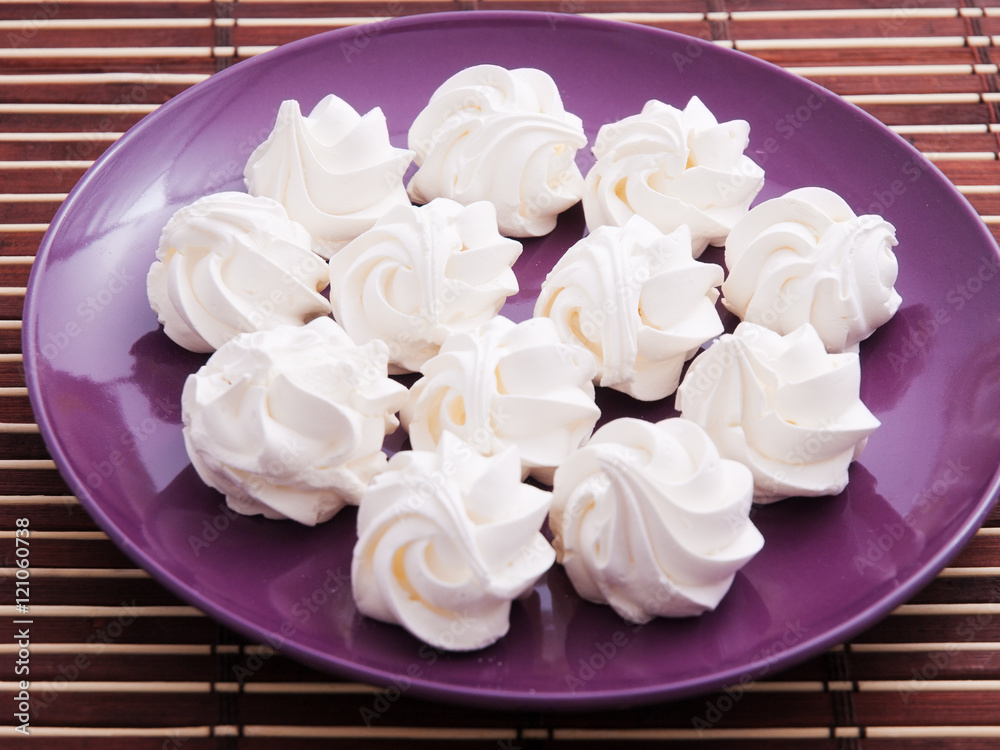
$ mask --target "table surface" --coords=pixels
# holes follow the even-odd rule
[[[682,746],[713,747],[997,748],[1000,736],[1000,513],[996,510],[964,550],[927,588],[868,631],[812,660],[741,689],[634,709],[583,713],[505,712],[445,706],[319,673],[246,640],[178,600],[130,562],[93,523],[59,477],[36,427],[24,385],[20,322],[28,273],[48,221],[91,162],[129,127],[176,93],[243,59],[302,36],[397,15],[455,10],[510,9],[584,13],[665,28],[711,40],[780,65],[845,96],[905,137],[946,173],[1000,238],[1000,2],[923,0],[730,1],[574,0],[404,0],[301,2],[253,0],[126,3],[67,0],[28,3],[0,0],[0,618],[0,746],[13,745],[17,650],[14,625],[14,520],[29,517],[32,531],[32,747],[191,750],[207,748],[553,748]]]

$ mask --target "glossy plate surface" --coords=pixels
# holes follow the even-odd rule
[[[232,67],[173,99],[127,132],[80,181],[52,223],[35,260],[24,316],[24,361],[33,406],[52,457],[91,515],[132,558],[178,595],[216,618],[287,655],[355,679],[405,686],[409,694],[496,707],[604,707],[685,695],[768,674],[848,638],[901,604],[936,574],[975,531],[992,506],[1000,454],[1000,263],[995,243],[978,217],[944,177],[902,140],[852,106],[805,81],[744,55],[656,29],[552,14],[476,12],[405,18],[314,36]],[[513,610],[511,632],[495,646],[472,655],[445,655],[421,645],[401,629],[361,618],[353,606],[349,577],[355,513],[349,510],[318,529],[228,514],[221,496],[202,485],[186,457],[181,437],[179,396],[185,378],[205,360],[168,341],[146,302],[145,279],[162,226],[176,209],[211,191],[241,188],[242,164],[270,130],[280,101],[296,97],[306,109],[333,92],[362,112],[381,105],[396,145],[405,145],[407,127],[441,81],[464,67],[480,63],[542,68],[556,79],[568,110],[581,115],[591,142],[600,125],[636,113],[652,97],[681,107],[696,94],[723,120],[742,118],[751,122],[750,155],[767,170],[761,200],[810,184],[840,192],[858,213],[881,213],[897,227],[902,310],[862,347],[863,398],[883,423],[852,470],[850,487],[838,497],[786,502],[760,509],[753,516],[766,538],[765,549],[741,572],[719,610],[697,619],[628,626],[608,609],[580,601],[556,568]],[[523,290],[503,311],[514,320],[528,316],[541,281],[563,251],[585,231],[579,206],[563,216],[554,234],[528,242],[516,268]],[[656,419],[671,414],[671,400],[653,407],[601,393],[606,417],[630,414]],[[589,150],[578,157],[584,170],[593,162]]]

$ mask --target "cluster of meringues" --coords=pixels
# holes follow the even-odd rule
[[[147,281],[149,301],[169,337],[189,350],[214,354],[185,384],[182,397],[184,442],[196,471],[237,511],[312,525],[326,521],[346,505],[359,505],[351,581],[359,612],[404,628],[439,649],[472,650],[491,644],[508,632],[511,602],[528,592],[558,558],[582,598],[608,604],[630,622],[698,614],[716,608],[737,574],[764,542],[749,516],[752,503],[840,492],[849,468],[878,422],[861,401],[857,344],[897,311],[894,228],[876,216],[857,216],[841,198],[822,188],[798,189],[749,209],[763,185],[764,171],[746,155],[750,126],[742,120],[720,123],[697,97],[681,109],[653,100],[640,112],[600,127],[592,150],[596,161],[584,178],[575,156],[588,142],[580,119],[566,110],[554,80],[543,71],[482,65],[463,70],[442,84],[410,126],[408,149],[393,148],[381,109],[362,115],[331,94],[304,117],[294,99],[282,103],[271,135],[251,154],[244,172],[246,190],[211,194],[183,207],[166,223]],[[531,319],[516,324],[498,313],[519,285],[512,268],[524,238],[552,232],[559,214],[582,200],[589,233],[560,258],[544,282]],[[595,383],[649,402],[675,395],[679,417],[657,423],[621,417],[598,428]],[[412,447],[387,459],[381,446],[402,421]],[[708,244],[724,245],[728,278],[720,266],[696,260]],[[723,304],[744,321],[727,335],[716,308],[722,286]],[[389,375],[421,373],[410,389]],[[548,518],[552,544],[541,531]]]

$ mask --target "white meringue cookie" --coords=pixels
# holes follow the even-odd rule
[[[598,359],[598,383],[645,401],[661,399],[676,391],[683,365],[704,342],[722,333],[724,328],[715,307],[723,277],[722,267],[693,260],[690,250],[690,231],[683,225],[667,236],[636,214],[622,227],[602,226],[570,248],[547,276],[537,300],[534,315],[553,319],[562,341],[587,348]]]
[[[820,187],[799,188],[757,205],[735,225],[726,243],[725,260],[730,273],[723,286],[725,306],[743,320],[758,323],[784,335],[809,322],[818,332],[828,351],[846,351],[871,334],[890,319],[902,304],[894,286],[899,268],[892,247],[897,244],[894,227],[877,215],[858,216],[838,194]]]
[[[186,349],[196,352],[211,352],[239,333],[266,330],[281,325],[302,324],[330,312],[329,302],[319,293],[329,285],[324,263],[310,249],[310,236],[302,226],[290,220],[283,206],[267,198],[255,198],[240,192],[224,192],[205,196],[178,210],[163,228],[153,264],[147,274],[147,296],[167,336]]]
[[[554,80],[545,72],[531,68],[508,70],[495,65],[478,65],[466,69],[449,78],[433,94],[429,102],[410,127],[408,145],[414,152],[418,169],[407,186],[411,197],[419,204],[437,197],[448,197],[464,204],[487,199],[496,206],[500,232],[513,237],[541,236],[554,230],[557,215],[581,200],[584,179],[575,162],[576,152],[588,143],[580,118],[566,111]]]
[[[556,471],[550,523],[558,556],[577,592],[588,601],[610,604],[624,619],[641,624],[655,616],[678,617],[697,615],[716,608],[729,589],[736,573],[761,549],[764,539],[749,518],[753,495],[753,481],[749,469],[739,463],[721,458],[707,433],[691,421],[674,418],[655,423],[631,418],[619,418],[600,427],[585,446],[571,455]]]
[[[352,590],[359,611],[372,618],[400,625],[433,647],[453,651],[467,651],[486,647],[508,633],[511,601],[527,593],[554,562],[555,552],[540,532],[550,504],[550,492],[520,482],[520,462],[513,448],[492,457],[481,456],[455,436],[446,433],[434,451],[402,451],[391,457],[387,471],[374,479],[361,501],[358,514],[358,539],[352,558]]]
[[[504,317],[497,317],[474,331],[452,334],[443,344],[439,353],[421,368],[423,377],[411,387],[408,400],[400,415],[415,450],[432,450],[448,431],[459,435],[482,455],[492,455],[516,446],[522,462],[522,472],[550,485],[555,467],[589,437],[601,412],[594,402],[596,363],[588,351],[561,343],[552,320],[538,317],[516,324]]]
[[[334,316],[358,343],[378,338],[386,341],[390,349],[390,373],[414,372],[435,355],[448,334],[472,329],[496,316],[508,296],[518,293],[518,282],[511,268],[521,252],[521,243],[498,234],[493,206],[485,201],[465,206],[447,199],[436,199],[426,205],[398,207],[386,213],[373,228],[356,239],[329,261],[330,293]]]
[[[358,347],[330,317],[322,317],[304,326],[284,326],[266,331],[237,336],[214,353],[203,367],[187,378],[182,395],[183,436],[189,457],[202,480],[226,495],[227,505],[239,513],[279,519],[288,518],[310,526],[328,520],[346,504],[357,504],[369,480],[386,467],[386,456],[381,450],[384,437],[399,425],[395,415],[406,398],[406,387],[386,377],[388,349],[381,341]]]
[[[390,144],[387,124],[382,110],[376,107],[362,116],[343,100],[330,94],[317,104],[307,117],[303,117],[297,100],[286,100],[280,105],[274,128],[268,138],[253,151],[244,169],[244,180],[250,194],[270,197],[283,204],[292,218],[305,226],[312,236],[314,250],[326,258],[373,225],[378,217],[394,206],[410,204],[402,178],[413,157],[413,151],[396,148]]]
[[[735,120],[720,124],[698,97],[692,97],[682,111],[657,100],[648,100],[640,113],[601,127],[593,147],[596,162],[587,174],[583,203],[588,228],[592,231],[602,225],[623,226],[633,214],[640,214],[667,234],[686,223],[691,228],[693,257],[697,258],[709,244],[722,246],[736,221],[746,213],[753,199],[763,186],[764,171],[744,153],[749,143],[749,124],[744,120]]]
[[[807,324],[784,336],[758,325],[744,322],[731,334],[726,334],[693,361],[676,393],[675,405],[683,417],[701,425],[714,440],[722,456],[748,465],[754,476],[756,502],[767,503],[793,496],[838,495],[848,483],[848,465],[860,455],[870,434],[881,424],[860,399],[860,365],[857,353],[828,353],[814,328]]]

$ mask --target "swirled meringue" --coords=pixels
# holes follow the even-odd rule
[[[182,395],[183,438],[192,464],[204,482],[225,494],[228,506],[241,514],[291,519],[310,526],[327,520],[347,504],[356,504],[371,478],[386,468],[386,456],[381,450],[384,437],[399,425],[395,415],[406,398],[406,387],[386,377],[388,350],[382,341],[357,346],[330,317],[322,317],[304,326],[288,326],[237,336],[214,353],[203,367],[187,378]]]
[[[860,455],[870,434],[881,424],[860,399],[860,367],[858,353],[828,353],[814,328],[807,324],[784,336],[755,323],[740,323],[732,334],[726,334],[693,361],[676,393],[675,405],[683,417],[701,425],[714,440],[722,456],[748,465],[754,476],[756,502],[767,503],[793,496],[815,496],[839,494],[848,483],[848,465]]]
[[[601,226],[571,247],[545,278],[533,314],[553,319],[563,342],[583,346],[593,353],[598,362],[598,383],[646,401],[662,399],[676,390],[684,362],[695,354],[704,342],[722,333],[724,329],[715,307],[723,277],[722,267],[693,260],[690,250],[690,231],[683,225],[667,236],[636,214],[622,227]]]
[[[334,95],[328,95],[317,104],[306,118],[302,116],[297,100],[286,100],[280,106],[274,127],[268,138],[253,151],[244,169],[244,179],[249,193],[270,197],[283,204],[292,218],[305,226],[312,236],[314,250],[326,258],[373,225],[377,219],[393,206],[410,204],[403,182],[403,176],[413,157],[413,151],[391,147],[384,113],[377,107],[362,116],[347,103]]]
[[[456,433],[482,455],[493,455],[515,446],[522,462],[522,474],[550,484],[555,467],[589,437],[601,412],[594,402],[595,391],[592,381],[596,374],[595,359],[584,349],[562,343],[550,318],[535,318],[516,324],[500,315],[474,331],[455,333],[445,340],[440,351],[421,368],[423,376],[410,389],[409,398],[400,415],[415,450],[432,450],[447,432]]]
[[[518,282],[511,267],[521,253],[521,243],[498,234],[493,206],[485,201],[465,206],[448,199],[435,199],[423,207],[408,206],[391,209],[373,228],[356,239],[329,261],[330,295],[334,316],[358,343],[380,338],[389,344],[391,372],[415,372],[435,353],[449,333],[472,329],[496,316],[508,296],[518,292]]]
[[[807,322],[816,329],[829,352],[848,350],[891,318],[901,305],[901,298],[894,288],[899,266],[891,248],[897,244],[894,227],[877,215],[857,215],[839,195],[825,188],[809,187],[790,191],[783,196],[760,203],[736,223],[726,243],[725,261],[730,273],[723,286],[725,306],[743,320],[760,324],[785,335]]]
[[[720,123],[698,98],[693,96],[682,111],[657,100],[648,100],[640,113],[601,127],[593,147],[596,162],[587,174],[583,203],[588,228],[592,231],[602,225],[623,226],[633,214],[640,214],[667,234],[686,223],[692,232],[692,254],[696,259],[709,244],[722,245],[736,221],[746,213],[752,200],[763,186],[764,171],[744,153],[749,143],[749,125],[744,119]]]
[[[575,162],[576,152],[588,143],[580,118],[566,111],[554,80],[545,72],[531,67],[509,70],[495,65],[478,65],[465,69],[443,82],[410,127],[408,145],[414,152],[418,169],[409,182],[407,191],[417,204],[437,197],[451,198],[465,204],[486,199],[496,205],[499,229],[505,235],[516,237],[541,236],[554,230],[557,215],[581,200],[584,179]]]
[[[147,297],[167,336],[181,346],[195,352],[211,352],[239,333],[270,329],[279,325],[302,324],[330,312],[329,302],[319,293],[329,284],[324,264],[310,249],[310,237],[302,226],[290,220],[283,206],[267,198],[255,198],[240,192],[224,192],[205,196],[178,210],[163,228],[154,260],[147,275]]]
[[[763,537],[748,517],[754,495],[751,471],[738,462],[722,459],[707,433],[692,422],[674,417],[657,423],[621,417],[600,427],[585,446],[568,457],[556,472],[550,520],[558,557],[579,595],[590,601],[609,604],[625,619],[640,624],[655,616],[674,617],[693,616],[715,608],[729,589],[736,573],[762,548]]]
[[[489,646],[508,632],[511,601],[527,593],[554,562],[555,553],[540,531],[550,504],[550,492],[520,482],[520,462],[514,449],[484,458],[454,435],[445,433],[435,451],[402,451],[391,457],[387,471],[374,479],[361,501],[358,514],[358,541],[354,550],[351,573],[353,593],[358,610],[369,617],[401,626],[433,647],[454,651],[468,651]]]

